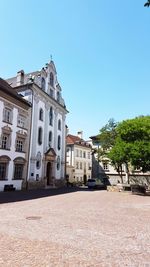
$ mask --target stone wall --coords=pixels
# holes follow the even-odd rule
[[[145,173],[145,175],[137,174],[136,175],[130,174],[129,177],[129,183],[132,184],[138,184],[150,186],[150,175],[146,175]],[[107,175],[107,179],[108,179],[110,185],[118,185],[116,184],[122,183],[121,179],[119,175]],[[123,177],[123,183],[126,183],[126,178],[124,174]],[[106,177],[105,178],[106,180]]]

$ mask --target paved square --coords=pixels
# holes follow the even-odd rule
[[[43,267],[56,267],[76,267],[82,266],[95,267],[125,266],[146,267],[150,267],[150,197],[132,195],[129,193],[117,193],[102,191],[77,191],[71,193],[52,196],[24,201],[0,204],[0,266],[7,267]]]

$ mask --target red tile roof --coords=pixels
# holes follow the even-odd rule
[[[68,135],[67,136],[67,144],[75,144],[76,142],[80,142],[82,139],[77,136],[75,136],[70,134]]]
[[[90,147],[89,143],[88,143],[82,139],[77,136],[76,136],[69,134],[68,134],[66,138],[66,141],[67,145],[71,145],[72,143],[72,145],[76,144],[82,146]]]

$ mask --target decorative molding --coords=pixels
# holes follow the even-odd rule
[[[14,107],[12,104],[4,100],[4,104],[5,108],[13,109]]]
[[[36,92],[34,95],[34,99],[37,105],[39,102],[40,98],[38,94]]]
[[[26,111],[22,109],[18,108],[18,111],[19,115],[22,115],[26,117],[26,115],[27,117],[29,113]]]
[[[17,133],[16,131],[17,137],[23,138],[26,138],[27,137],[27,133],[25,131],[21,130],[20,129]]]
[[[5,133],[10,134],[12,131],[11,126],[10,128],[7,124],[6,126],[2,127],[2,132]]]

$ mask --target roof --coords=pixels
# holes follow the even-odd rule
[[[6,81],[1,78],[0,79],[0,90],[6,93],[7,94],[12,95],[10,96],[18,100],[28,106],[31,106],[29,103],[18,94],[17,93]]]
[[[27,84],[29,80],[32,76],[37,76],[42,72],[40,71],[33,71],[35,72],[31,72],[26,74],[24,72],[24,83],[22,84]],[[6,80],[10,86],[15,87],[17,87],[17,76],[14,77],[10,78],[9,78]]]
[[[79,137],[74,135],[68,134],[66,138],[66,141],[67,145],[76,145],[74,144],[86,147],[91,147],[91,145],[87,142]]]

